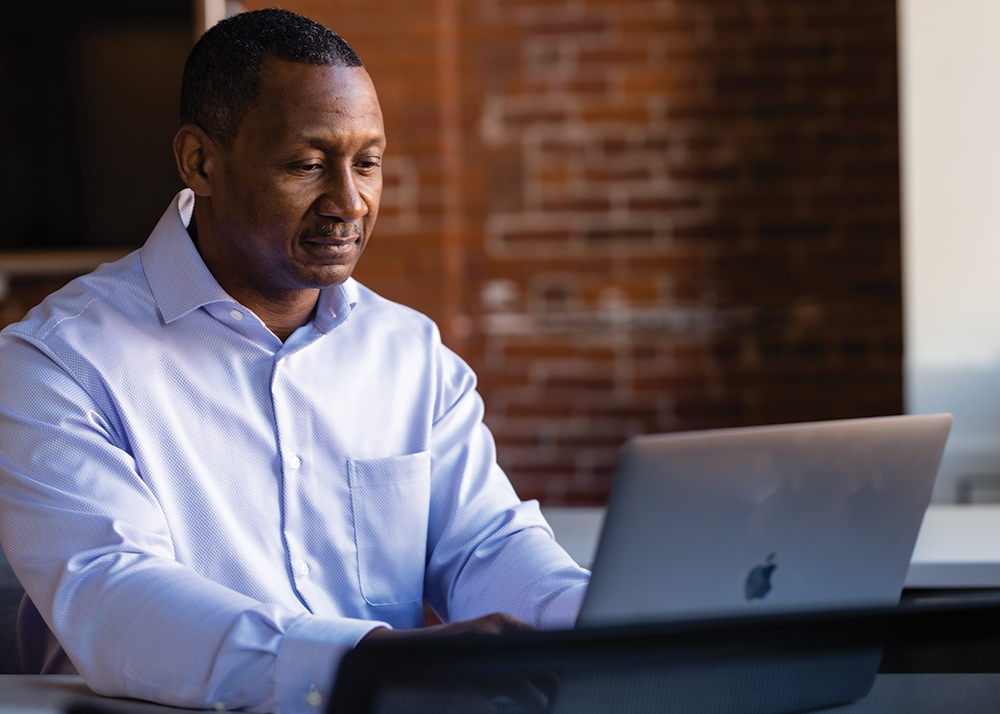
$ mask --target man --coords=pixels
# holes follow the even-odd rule
[[[29,598],[22,606],[21,647],[28,671],[78,671],[96,692],[192,707],[243,708],[258,711],[321,711],[325,705],[332,674],[343,655],[365,637],[404,636],[423,625],[422,602],[427,601],[452,631],[559,626],[572,623],[588,578],[555,543],[535,503],[521,503],[498,466],[471,370],[442,344],[431,321],[372,293],[349,277],[376,223],[386,139],[375,88],[354,52],[334,33],[293,13],[271,10],[236,15],[207,32],[188,58],[182,93],[182,124],[174,143],[179,172],[189,188],[176,197],[142,249],[57,291],[0,339],[0,538]],[[109,141],[108,151],[120,152],[123,172],[142,168],[126,147]]]

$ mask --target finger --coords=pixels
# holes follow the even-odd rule
[[[534,627],[514,616],[506,613],[494,613],[470,622],[475,622],[482,623],[485,631],[496,633],[514,631],[535,631]]]

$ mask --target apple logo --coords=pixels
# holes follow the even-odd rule
[[[751,570],[746,580],[745,587],[745,595],[747,600],[762,599],[768,594],[771,589],[771,577],[777,566],[773,561],[775,557],[776,553],[772,551],[763,564],[758,565]]]

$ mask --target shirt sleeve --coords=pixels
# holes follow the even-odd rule
[[[101,694],[145,699],[175,706],[237,709],[266,712],[324,712],[336,667],[347,652],[379,622],[316,616],[257,601],[217,583],[176,562],[166,521],[154,495],[143,482],[115,424],[45,348],[7,335],[0,337],[0,538],[13,568],[44,619],[89,687]]]
[[[431,439],[431,472],[432,486],[425,598],[444,621],[459,621],[497,612],[511,614],[538,628],[570,627],[575,622],[590,573],[578,566],[554,539],[553,533],[540,512],[537,501],[521,502],[496,460],[494,438],[482,421],[484,409],[473,371],[455,354],[441,345],[437,362],[438,399]]]

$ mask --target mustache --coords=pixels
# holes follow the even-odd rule
[[[362,237],[362,229],[357,223],[347,223],[340,221],[328,221],[317,224],[311,231],[307,231],[304,237],[308,237],[310,233],[314,232],[321,237],[334,237],[340,239],[356,239]]]

